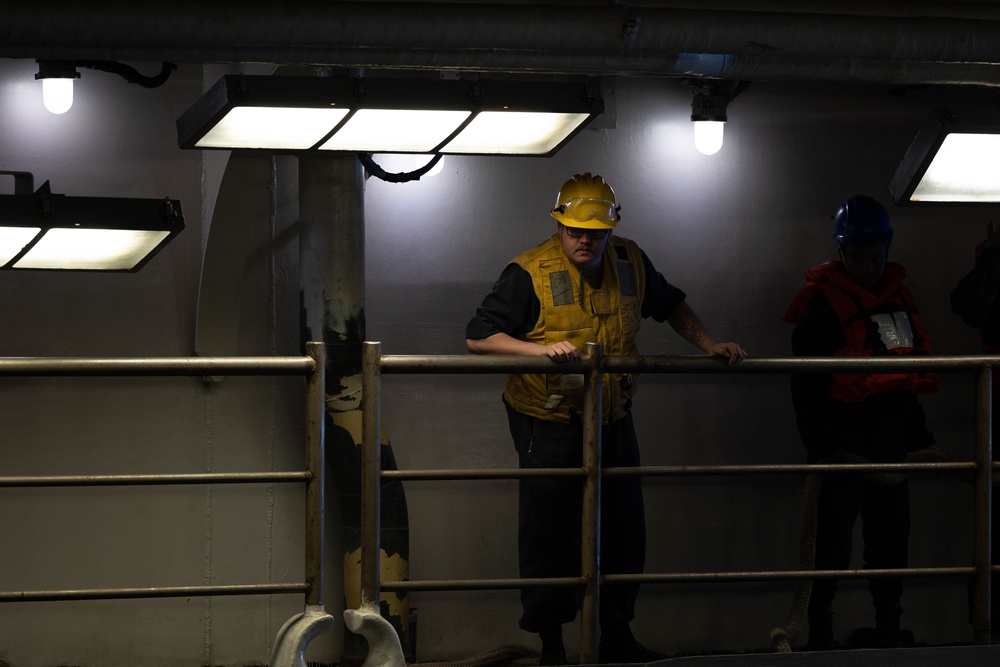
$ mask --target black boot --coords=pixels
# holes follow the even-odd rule
[[[540,666],[559,666],[568,664],[565,648],[563,642],[562,627],[559,625],[539,632],[542,643],[541,653],[538,664]]]
[[[808,641],[804,650],[809,651],[819,651],[834,650],[840,648],[834,636],[832,628],[832,623],[817,623],[809,622]]]
[[[638,642],[626,625],[624,628],[616,628],[610,631],[602,628],[602,633],[599,645],[599,662],[603,664],[614,663],[628,664],[633,663],[649,663],[664,659],[666,655],[647,648]]]
[[[832,650],[841,648],[835,639],[833,628],[833,613],[831,607],[827,606],[810,609],[809,618],[808,642],[804,650],[809,651],[817,651]]]
[[[876,624],[874,636],[874,643],[876,648],[892,648],[911,647],[915,644],[912,632],[900,628],[900,621],[901,611],[876,615]]]

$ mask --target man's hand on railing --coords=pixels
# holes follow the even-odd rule
[[[561,341],[544,347],[544,354],[554,361],[559,363],[563,362],[578,361],[581,357],[579,349],[574,345],[567,341]]]
[[[710,347],[708,351],[710,355],[719,357],[727,360],[730,366],[737,364],[747,357],[747,353],[740,344],[733,342],[725,342],[723,343],[717,343]]]

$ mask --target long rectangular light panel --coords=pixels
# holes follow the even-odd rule
[[[11,268],[20,269],[99,270],[106,271],[130,271],[144,258],[169,236],[169,232],[146,230],[64,228],[47,230],[21,258],[12,264]]]
[[[0,269],[23,269],[130,272],[137,271],[185,227],[179,201],[168,199],[139,199],[65,196],[49,193],[47,181],[35,194],[0,195]]]
[[[544,82],[371,78],[357,79],[328,77],[227,75],[222,78],[177,120],[179,147],[191,149],[250,149],[302,151],[309,150],[362,152],[533,155],[551,155],[604,109],[595,86],[588,82]]]
[[[579,127],[588,120],[587,114],[578,113],[528,112],[509,111],[499,112],[485,111],[480,113],[456,136],[439,150],[443,153],[468,153],[549,154],[557,146],[564,142]],[[505,138],[508,143],[503,147],[497,147],[497,137]]]
[[[274,149],[301,150],[308,149],[323,139],[349,113],[349,109],[317,109],[307,108],[235,106],[196,143],[197,148],[257,148],[261,143]]]
[[[471,111],[464,110],[378,109],[360,109],[331,137],[319,146],[320,150],[363,152],[419,152],[424,153],[432,151],[456,131],[471,115]]]
[[[907,151],[889,185],[890,192],[896,204],[991,204],[1000,202],[1000,112],[983,109],[964,110],[934,109],[923,124]]]

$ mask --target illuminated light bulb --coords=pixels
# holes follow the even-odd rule
[[[718,121],[700,120],[694,122],[694,140],[696,149],[701,153],[705,155],[713,155],[719,152],[723,144],[724,131],[725,121]]]
[[[42,81],[42,94],[44,107],[53,114],[63,114],[71,108],[73,101],[73,80],[80,76],[73,61],[63,61],[43,60],[36,60],[39,70],[34,79]]]
[[[416,170],[421,168],[427,164],[434,157],[420,154],[416,154],[414,157],[414,164],[413,169]],[[423,175],[429,177],[434,176],[441,173],[446,158],[443,154],[435,165],[427,172]]]
[[[42,80],[42,89],[43,103],[46,109],[54,114],[62,114],[66,112],[71,108],[73,101],[73,79],[67,78],[46,78]]]

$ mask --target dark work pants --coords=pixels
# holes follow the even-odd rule
[[[530,478],[519,480],[519,545],[520,577],[531,578],[579,576],[581,568],[582,483],[581,479]],[[600,562],[602,573],[639,573],[643,571],[645,556],[645,524],[641,477],[615,477],[602,479]],[[510,430],[522,468],[582,467],[582,422],[575,416],[570,423],[550,422],[525,415],[507,406]],[[579,588],[525,588],[521,594],[523,613],[519,624],[522,629],[535,632],[572,621],[576,617],[582,597]],[[600,624],[603,635],[622,632],[633,618],[638,589],[637,584],[616,584],[602,587],[600,593]],[[631,414],[602,428],[602,466],[607,467],[639,466],[638,446]]]
[[[904,480],[898,484],[880,485],[859,475],[845,474],[828,474],[824,478],[818,502],[815,570],[849,569],[852,550],[852,532],[859,514],[863,522],[863,560],[866,568],[903,568],[907,566],[907,547],[910,523],[908,482]],[[875,578],[868,581],[876,613],[876,623],[898,621],[901,609],[902,578]],[[837,587],[836,579],[816,579],[813,584],[809,607],[809,619],[811,628],[828,626],[832,620],[832,603]]]

